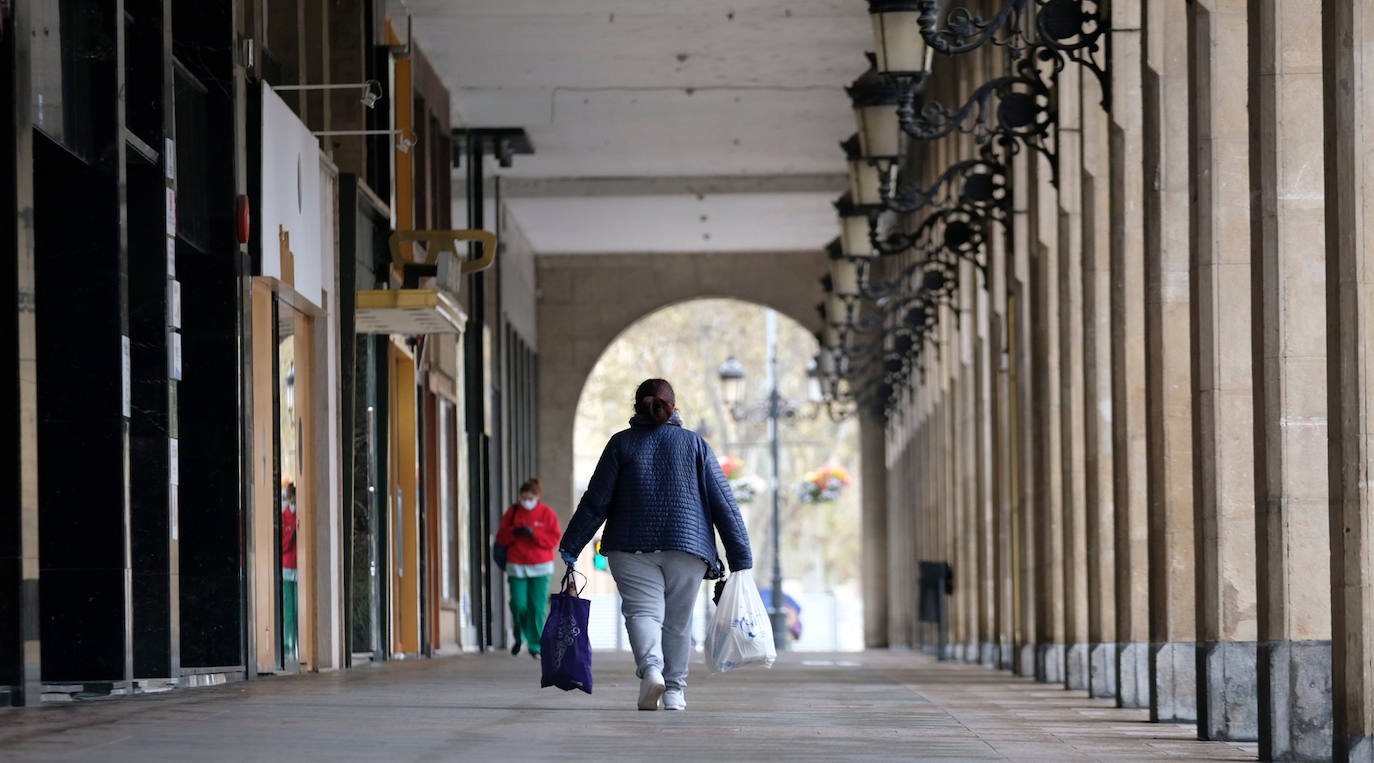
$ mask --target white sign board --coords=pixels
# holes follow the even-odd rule
[[[318,140],[281,98],[264,83],[262,93],[262,156],[260,218],[262,275],[279,279],[292,285],[296,292],[316,306],[322,306],[321,259],[334,253],[325,249],[326,232],[321,230],[320,148]],[[283,258],[283,249],[291,254]]]

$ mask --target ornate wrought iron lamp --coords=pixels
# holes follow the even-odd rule
[[[1022,18],[1031,0],[1007,0],[1000,10],[986,18],[951,0],[915,0],[906,4],[918,6],[917,30],[905,32],[908,37],[920,36],[927,49],[954,56],[991,44],[1006,48],[1014,64],[1010,73],[984,83],[960,106],[952,107],[930,100],[918,103],[921,87],[913,84],[916,80],[899,74],[888,78],[898,92],[896,108],[888,113],[875,108],[880,99],[870,98],[865,102],[875,105],[862,113],[868,130],[876,136],[888,133],[894,120],[900,132],[917,140],[933,140],[957,132],[972,135],[980,145],[997,144],[1013,154],[1022,144],[1044,155],[1050,162],[1057,184],[1057,159],[1052,133],[1055,115],[1051,91],[1054,78],[1069,61],[1084,66],[1098,78],[1103,92],[1103,108],[1110,104],[1110,82],[1106,74],[1102,39],[1108,28],[1105,5],[1099,0],[1033,0],[1033,34],[1025,34]],[[871,82],[855,91],[866,94],[880,92]],[[884,3],[870,1],[870,13],[878,16]],[[888,29],[885,41],[901,36]]]

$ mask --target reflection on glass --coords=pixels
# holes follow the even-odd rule
[[[278,358],[280,419],[279,424],[282,491],[280,533],[281,557],[282,647],[284,663],[299,662],[298,634],[297,503],[296,481],[299,475],[299,432],[295,403],[295,372],[294,311],[282,304],[278,318],[279,353]]]
[[[453,441],[455,428],[453,403],[446,400],[440,400],[438,463],[439,499],[441,531],[441,563],[442,577],[441,594],[444,601],[454,601],[457,597],[457,532],[456,499],[453,481],[454,467]]]

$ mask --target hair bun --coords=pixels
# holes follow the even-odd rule
[[[675,394],[671,386],[667,381],[660,379],[649,379],[640,384],[636,392],[634,409],[637,415],[652,421],[657,425],[663,425],[670,420],[675,409]]]

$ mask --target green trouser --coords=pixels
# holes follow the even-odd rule
[[[283,580],[282,585],[283,615],[283,644],[286,660],[296,660],[298,656],[297,612],[298,608],[298,585],[296,580]]]
[[[550,575],[529,578],[509,577],[510,591],[510,608],[514,624],[513,629],[525,642],[529,651],[533,654],[540,653],[540,639],[548,611]]]

